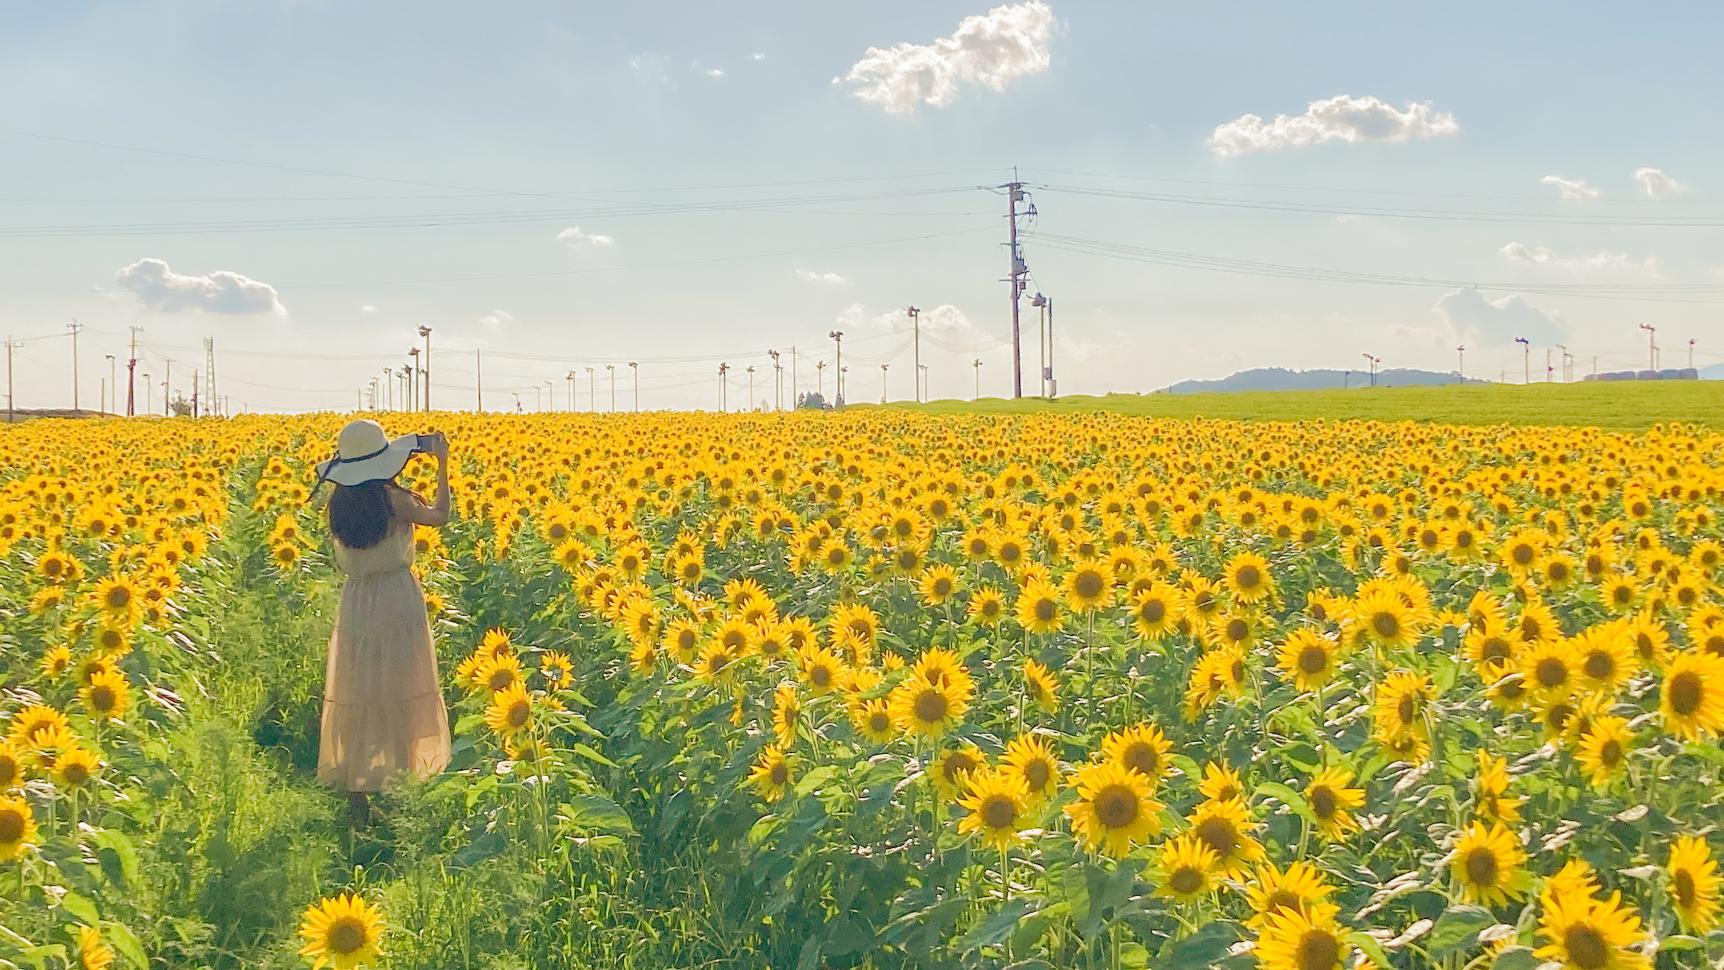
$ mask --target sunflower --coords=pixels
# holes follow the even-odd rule
[[[519,659],[514,654],[500,654],[481,660],[473,675],[475,683],[483,690],[491,694],[506,690],[522,681]]]
[[[1636,970],[1652,966],[1648,958],[1628,948],[1644,938],[1638,917],[1631,907],[1623,904],[1619,893],[1613,893],[1606,901],[1584,897],[1561,897],[1547,893],[1541,901],[1543,910],[1537,934],[1548,942],[1534,950],[1534,957],[1577,970]]]
[[[1172,766],[1167,758],[1173,747],[1159,727],[1152,723],[1146,723],[1112,732],[1104,738],[1100,747],[1100,758],[1144,775],[1152,792],[1155,790]]]
[[[93,715],[103,719],[117,719],[123,717],[130,705],[131,697],[128,683],[124,675],[116,669],[96,673],[79,691],[80,699]]]
[[[25,778],[26,764],[22,753],[10,740],[0,739],[0,794],[22,785]]]
[[[1226,565],[1223,576],[1223,582],[1237,604],[1256,604],[1274,596],[1275,585],[1266,560],[1253,552],[1245,551],[1237,554]]]
[[[9,739],[18,747],[34,747],[38,736],[46,733],[69,732],[70,722],[66,715],[57,709],[41,704],[33,704],[16,711],[10,720]]]
[[[868,740],[876,744],[884,744],[891,741],[895,736],[894,726],[890,709],[886,698],[875,698],[861,701],[852,709],[852,721],[858,733]]]
[[[967,675],[954,682],[930,682],[915,676],[909,677],[892,690],[889,700],[893,721],[898,730],[913,737],[936,740],[952,730],[961,722],[968,707],[973,688]]]
[[[1517,663],[1517,643],[1498,627],[1487,625],[1474,625],[1468,630],[1462,642],[1464,656],[1477,668],[1480,679],[1487,683],[1494,682]]]
[[[1003,851],[1020,838],[1018,829],[1031,797],[1022,778],[1013,772],[985,767],[970,773],[967,782],[967,794],[957,802],[970,813],[959,820],[958,829],[961,834],[978,833],[985,845]]]
[[[801,678],[814,694],[823,695],[837,689],[843,682],[846,665],[834,652],[814,644],[809,644],[798,653],[796,659]]]
[[[1474,821],[1463,831],[1452,856],[1451,869],[1461,886],[1463,895],[1467,900],[1492,907],[1523,898],[1527,893],[1532,877],[1523,868],[1525,853],[1514,835],[1499,822],[1488,827],[1482,822]]]
[[[1666,667],[1661,692],[1660,708],[1668,731],[1692,741],[1704,740],[1724,729],[1724,657],[1706,653],[1687,652],[1676,656]]]
[[[1581,897],[1594,900],[1601,888],[1596,875],[1590,864],[1583,859],[1576,858],[1569,860],[1554,874],[1546,878],[1540,893],[1541,901],[1548,897],[1564,898]]]
[[[385,929],[380,911],[358,896],[348,893],[335,897],[322,899],[307,909],[299,932],[305,942],[298,954],[312,959],[313,970],[328,966],[338,970],[348,970],[363,966],[377,966],[382,953],[381,940]]]
[[[1614,694],[1637,673],[1638,659],[1630,639],[1624,635],[1625,624],[1618,621],[1597,626],[1582,632],[1573,639],[1573,648],[1580,674],[1580,686],[1585,689],[1605,694]]]
[[[1066,599],[1075,613],[1088,614],[1102,606],[1112,592],[1111,572],[1105,564],[1087,559],[1075,565],[1067,575],[1064,582]]]
[[[1189,820],[1191,833],[1213,850],[1217,857],[1218,872],[1229,878],[1239,878],[1254,864],[1263,861],[1266,855],[1262,846],[1251,833],[1253,827],[1244,799],[1236,798],[1224,801],[1206,801],[1198,805]]]
[[[1238,798],[1243,799],[1245,795],[1243,782],[1239,774],[1232,767],[1212,761],[1205,765],[1199,791],[1206,799],[1216,801],[1226,801]]]
[[[777,744],[767,744],[754,764],[747,780],[764,801],[776,801],[782,798],[793,777],[792,767],[784,750]]]
[[[1671,845],[1666,870],[1669,877],[1669,892],[1683,929],[1697,936],[1704,936],[1718,923],[1721,879],[1717,872],[1718,867],[1704,838],[1693,836],[1679,836]]]
[[[1506,794],[1512,778],[1508,772],[1506,759],[1495,756],[1480,748],[1476,753],[1478,768],[1473,780],[1474,802],[1474,812],[1483,821],[1510,824],[1520,820],[1520,808],[1526,799]]]
[[[1428,676],[1405,671],[1397,671],[1389,674],[1377,689],[1373,705],[1374,732],[1379,741],[1389,742],[1408,737],[1423,727],[1421,720],[1424,710],[1432,698],[1432,684]]]
[[[1164,581],[1157,580],[1132,595],[1130,606],[1133,626],[1139,636],[1145,640],[1156,641],[1173,631],[1184,608],[1181,594],[1178,588]]]
[[[1078,795],[1076,800],[1064,806],[1065,813],[1070,817],[1074,832],[1087,848],[1118,858],[1124,857],[1135,844],[1158,833],[1161,826],[1159,814],[1163,806],[1153,798],[1146,778],[1141,773],[1127,769],[1118,763],[1103,761],[1089,764],[1079,769],[1071,783]]]
[[[692,619],[685,618],[676,620],[667,625],[661,638],[661,647],[679,664],[692,664],[697,657],[702,637],[700,624]]]
[[[489,729],[508,741],[531,732],[533,716],[533,700],[522,682],[516,680],[506,688],[493,693],[485,713],[485,720]]]
[[[917,584],[923,602],[930,606],[940,606],[948,602],[956,592],[958,587],[957,572],[952,566],[945,564],[931,566],[924,571]]]
[[[566,689],[572,686],[574,677],[572,660],[565,653],[558,651],[548,651],[540,657],[539,670],[551,689]]]
[[[1604,581],[1600,588],[1600,597],[1608,610],[1616,614],[1625,614],[1633,610],[1638,603],[1640,596],[1639,587],[1630,576],[1613,574]]]
[[[1347,787],[1354,778],[1353,772],[1345,767],[1332,766],[1322,770],[1308,785],[1304,795],[1317,822],[1317,832],[1328,841],[1339,841],[1359,827],[1351,813],[1365,804],[1365,792],[1361,789]]]
[[[1005,614],[1005,603],[1003,594],[996,587],[986,586],[978,589],[971,595],[967,609],[969,621],[979,626],[990,627],[997,625]]]
[[[721,640],[714,640],[703,646],[693,666],[696,678],[718,685],[728,685],[734,682],[740,668],[740,658],[746,651],[746,647],[731,647]]]
[[[1177,903],[1192,903],[1206,896],[1216,885],[1217,856],[1211,848],[1193,835],[1189,833],[1164,841],[1157,855],[1158,874],[1155,895],[1170,899]]]
[[[1009,742],[1002,758],[1002,769],[1018,777],[1024,782],[1026,793],[1032,804],[1038,804],[1052,798],[1056,794],[1060,776],[1060,764],[1052,749],[1044,740],[1034,735],[1022,735]]]
[[[1334,919],[1339,908],[1331,904],[1318,904],[1304,910],[1282,910],[1266,918],[1255,947],[1254,954],[1262,970],[1334,970],[1343,966],[1352,949],[1346,938],[1348,932]]]
[[[37,828],[29,803],[18,795],[0,794],[0,863],[15,859],[31,846],[37,834]]]
[[[1028,632],[1037,634],[1054,632],[1061,628],[1064,622],[1058,591],[1048,582],[1033,579],[1021,589],[1015,604],[1016,616],[1020,625]]]
[[[1627,719],[1612,714],[1592,719],[1589,730],[1580,737],[1574,756],[1594,788],[1603,789],[1622,776],[1633,748],[1633,734],[1629,731]]]
[[[1252,881],[1245,885],[1246,900],[1254,914],[1245,922],[1248,927],[1259,930],[1268,925],[1270,917],[1280,913],[1307,913],[1314,907],[1324,903],[1333,890],[1316,867],[1303,861],[1293,861],[1283,870],[1269,863],[1258,866]]]
[[[794,684],[781,682],[775,690],[772,720],[775,737],[780,748],[788,749],[792,746],[797,734],[801,708],[800,696]]]
[[[112,964],[115,956],[111,948],[105,943],[99,930],[88,926],[80,926],[78,936],[79,962],[83,970],[107,970]]]
[[[955,748],[945,750],[935,756],[928,770],[931,781],[943,801],[955,800],[967,790],[968,780],[971,774],[986,767],[986,760],[979,749],[969,744],[961,744]]]
[[[1276,665],[1300,692],[1317,691],[1333,679],[1338,669],[1337,655],[1338,644],[1313,628],[1306,627],[1295,631],[1279,648]]]
[[[1059,704],[1058,692],[1059,688],[1058,680],[1052,670],[1033,659],[1026,659],[1024,666],[1025,687],[1028,699],[1037,707],[1044,711],[1052,713],[1058,710]]]
[[[44,676],[53,679],[57,679],[65,675],[72,662],[71,649],[62,643],[53,647],[45,652],[39,666]]]
[[[1354,604],[1351,611],[1353,620],[1365,639],[1383,649],[1407,649],[1417,643],[1420,635],[1420,617],[1408,604],[1388,590],[1380,590],[1360,597]]]
[[[1672,655],[1669,631],[1664,624],[1649,613],[1642,612],[1629,622],[1624,634],[1630,641],[1636,655],[1642,663],[1660,669],[1670,662]]]

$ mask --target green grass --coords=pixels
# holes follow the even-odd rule
[[[1467,424],[1574,425],[1633,430],[1672,420],[1724,428],[1724,383],[1701,381],[1508,385],[1478,385],[1337,390],[1178,394],[1118,394],[1062,397],[1055,400],[985,398],[978,401],[941,400],[922,405],[890,405],[940,413],[1078,413],[1106,411],[1138,416],[1256,420],[1361,419],[1385,421],[1415,420]]]

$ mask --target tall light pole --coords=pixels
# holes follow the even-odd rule
[[[918,307],[911,305],[905,309],[913,324],[914,368],[913,374],[919,375],[921,371],[919,348],[919,317],[920,311]],[[921,395],[920,380],[918,376],[915,396],[917,403],[921,403]]]
[[[168,390],[171,380],[171,371],[172,359],[164,359],[166,367],[164,380],[162,383],[164,407],[164,417],[170,417],[170,412]]]
[[[418,327],[418,334],[424,338],[424,355],[421,372],[424,389],[424,408],[428,413],[432,409],[431,400],[430,363],[431,350],[430,337],[433,328],[423,324]]]
[[[750,365],[745,368],[748,375],[748,393],[747,410],[752,411],[755,407],[753,376],[755,369],[754,365]]]
[[[844,387],[843,376],[845,372],[842,363],[842,339],[844,335],[842,331],[831,330],[828,337],[835,341],[836,354],[835,363],[836,370],[835,377],[835,391],[834,406],[841,406],[844,398]]]
[[[717,369],[718,373],[721,393],[721,413],[728,412],[727,397],[727,391],[728,381],[727,376],[729,369],[728,362],[721,362]]]
[[[1530,384],[1530,341],[1526,338],[1521,336],[1517,336],[1514,341],[1523,346],[1523,384]]]
[[[576,396],[576,372],[572,369],[567,372],[565,378],[568,384],[569,396],[569,402],[568,411],[573,412],[577,409]]]
[[[589,378],[589,401],[591,413],[596,413],[596,392],[595,367],[587,366],[585,370]]]
[[[1019,300],[1025,288],[1023,277],[1028,273],[1027,265],[1020,255],[1018,243],[1019,217],[1035,217],[1036,210],[1031,202],[1021,214],[1016,206],[1021,201],[1028,201],[1029,197],[1014,171],[1014,180],[996,188],[1005,189],[1008,198],[1009,254],[1009,274],[1003,281],[1008,282],[1011,308],[1013,364],[1013,398],[1022,398],[1022,370],[1020,313]]]
[[[420,351],[418,347],[410,347],[408,353],[412,360],[412,365],[410,369],[411,390],[410,403],[407,411],[415,411],[419,409],[420,393],[420,386],[424,381],[424,373],[421,366]]]
[[[816,362],[817,376],[817,392],[824,401],[823,371],[827,365],[823,359]]]
[[[381,369],[384,377],[386,408],[393,413],[394,407],[393,399],[394,395],[393,389],[394,387],[393,370],[391,367],[386,366]]]
[[[1546,383],[1552,382],[1553,373],[1552,358],[1552,348],[1547,347],[1546,356],[1547,356],[1546,373]]]
[[[1464,353],[1466,348],[1462,345],[1457,345],[1456,349],[1457,355],[1457,376],[1460,382],[1464,383],[1465,379],[1464,374]]]
[[[774,349],[769,349],[767,352],[773,363],[775,386],[775,410],[782,411],[782,367],[780,361],[780,353]]]
[[[927,365],[917,365],[918,373],[919,393],[926,393],[925,389],[927,374]]]
[[[638,371],[638,362],[632,361],[627,364],[632,372],[633,395],[633,411],[639,413],[639,394]]]
[[[1638,327],[1648,333],[1649,359],[1649,369],[1653,370],[1657,370],[1655,341],[1656,327],[1642,322]]]
[[[1367,360],[1369,370],[1370,386],[1374,388],[1377,383],[1376,379],[1377,365],[1381,359],[1369,353],[1362,353],[1362,356]]]
[[[980,370],[982,366],[982,361],[979,357],[973,360],[973,366],[975,373],[975,392],[974,399],[979,401],[980,393]]]
[[[1694,370],[1694,357],[1696,338],[1691,338],[1687,341],[1688,351],[1688,369]],[[112,361],[112,357],[109,357],[110,361]]]
[[[117,367],[116,356],[111,354],[103,355],[110,364],[110,376],[108,380],[108,388],[112,388],[112,394],[115,399],[111,408],[108,399],[108,392],[104,392],[102,407],[103,413],[117,412]],[[1690,356],[1692,359],[1692,339],[1690,345]]]
[[[548,378],[543,381],[546,389],[547,401],[548,406],[546,410],[555,412],[554,382]]]
[[[889,365],[883,361],[880,365],[882,376],[882,387],[881,404],[887,403],[887,374]]]
[[[1570,355],[1565,345],[1557,344],[1555,348],[1561,352],[1561,360],[1564,376],[1564,382],[1568,382],[1569,378],[1568,371],[1568,362]]]
[[[615,368],[614,364],[606,364],[605,366],[609,376],[610,390],[610,411],[614,413],[616,409],[615,392],[616,394],[615,381]]]

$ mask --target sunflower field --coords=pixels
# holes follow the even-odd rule
[[[370,826],[348,827],[342,796],[315,783],[324,655],[341,582],[309,469],[329,453],[344,416],[32,423],[0,429],[0,968],[685,967],[1624,968],[1715,967],[1724,957],[1717,853],[1724,848],[1724,434],[1668,423],[1640,432],[1348,421],[1236,422],[1095,414],[991,416],[864,411],[789,415],[385,415],[391,433],[445,430],[452,440],[453,522],[417,535],[417,567],[438,642],[455,740],[449,771],[387,791]],[[433,469],[421,458],[402,479],[428,495]]]

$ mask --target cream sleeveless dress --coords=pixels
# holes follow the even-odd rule
[[[413,525],[398,516],[383,540],[369,549],[349,549],[335,542],[337,562],[348,575],[342,592],[336,626],[330,641],[322,717],[318,779],[341,791],[376,792],[404,772],[423,777],[442,771],[450,760],[451,740],[423,592],[411,569],[414,558]]]

